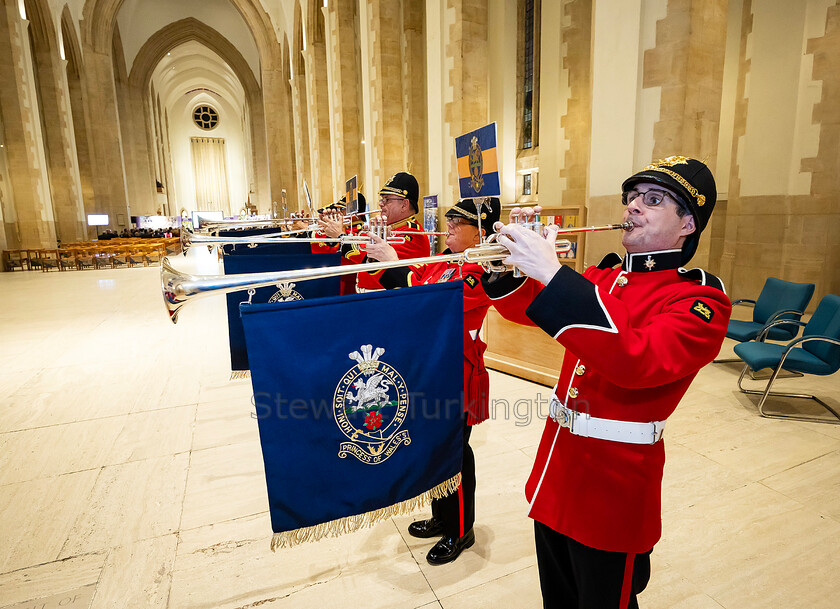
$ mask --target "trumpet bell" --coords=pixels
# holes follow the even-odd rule
[[[169,317],[173,324],[177,323],[178,315],[181,307],[188,302],[190,298],[184,295],[181,285],[186,279],[196,279],[192,276],[181,272],[177,270],[170,264],[169,260],[166,256],[161,263],[161,287],[165,306],[169,314]]]

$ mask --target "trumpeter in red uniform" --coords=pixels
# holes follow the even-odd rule
[[[379,192],[380,200],[381,222],[387,226],[391,235],[403,238],[405,242],[392,244],[399,259],[426,257],[430,256],[430,246],[428,238],[422,226],[415,221],[413,217],[418,212],[419,186],[415,177],[407,172],[398,172],[389,179]],[[360,273],[354,277],[355,285],[352,291],[342,283],[342,293],[362,292],[384,289],[378,280],[383,271]],[[342,247],[342,264],[361,264],[369,261],[366,245],[350,244]],[[318,221],[322,232],[332,238],[337,238],[346,231],[335,218],[323,217]],[[352,234],[367,235],[365,231],[358,228]],[[328,244],[320,246],[320,251],[330,251]]]
[[[430,245],[429,240],[422,226],[414,220],[413,216],[418,213],[419,186],[415,177],[407,172],[398,172],[389,179],[379,192],[379,202],[382,219],[391,236],[404,238],[404,243],[394,243],[393,248],[399,259],[426,257],[430,256]],[[384,289],[379,280],[383,271],[365,272],[358,274],[357,288],[359,292]],[[360,263],[368,262],[367,245],[353,247],[347,256],[350,261]]]
[[[346,212],[346,194],[338,201],[319,211],[317,222],[320,229],[312,234],[316,237],[325,237],[338,239],[341,235],[361,235],[364,223],[361,215],[351,224],[346,224],[344,220]],[[325,242],[312,243],[311,253],[324,253],[341,252],[341,265],[355,264],[359,261],[355,259],[358,248],[350,244],[340,244],[337,240],[335,243]],[[340,295],[356,293],[356,274],[341,275]],[[363,214],[366,210],[366,197],[359,191],[358,196],[358,213]]]
[[[475,517],[475,458],[469,443],[471,428],[488,417],[489,379],[482,359],[486,346],[477,335],[491,304],[481,285],[482,267],[475,263],[436,262],[417,266],[388,269],[381,274],[380,281],[384,287],[391,288],[463,280],[464,330],[463,340],[464,358],[464,412],[462,480],[457,492],[432,502],[432,518],[412,523],[407,530],[414,536],[424,538],[441,537],[428,553],[426,558],[430,564],[444,564],[455,560],[463,550],[473,545],[475,540],[473,528]],[[473,199],[462,200],[446,213],[448,232],[445,241],[447,248],[444,254],[461,252],[480,243],[478,216],[480,212],[483,233],[492,232],[494,224],[500,218],[500,201],[496,198],[480,201],[478,211]],[[382,260],[397,260],[396,252],[379,238],[375,244],[368,246],[368,256]]]
[[[681,267],[691,259],[716,202],[714,177],[704,163],[684,157],[669,157],[628,178],[623,184],[624,220],[632,222],[633,230],[623,234],[624,257],[613,254],[581,274],[560,265],[553,248],[557,229],[549,228],[545,238],[513,224],[500,228],[499,241],[512,251],[505,261],[520,268],[529,278],[514,278],[510,273],[483,276],[483,283],[497,310],[508,319],[540,327],[567,349],[526,493],[530,517],[534,519],[537,556],[544,607],[637,608],[636,595],[646,586],[650,571],[649,553],[661,535],[661,486],[665,454],[661,432],[698,371],[719,353],[732,308],[719,279],[699,269],[687,271]]]

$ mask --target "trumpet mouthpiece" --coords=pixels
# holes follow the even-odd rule
[[[628,232],[631,232],[634,228],[635,227],[633,223],[632,222],[628,220],[620,225],[620,227],[624,230]]]

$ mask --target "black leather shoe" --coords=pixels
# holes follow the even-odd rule
[[[443,523],[435,518],[413,522],[408,527],[408,531],[410,535],[419,538],[427,538],[439,536],[443,533]]]
[[[471,547],[475,542],[475,537],[474,530],[472,529],[464,535],[460,537],[444,537],[435,544],[427,554],[426,558],[429,563],[433,565],[442,565],[454,561],[464,549]]]

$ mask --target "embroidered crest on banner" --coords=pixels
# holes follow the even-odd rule
[[[478,142],[478,138],[474,135],[471,140],[468,156],[470,175],[470,183],[471,187],[475,192],[479,192],[484,187],[483,170],[483,159],[482,150]]]
[[[268,301],[269,303],[293,301],[296,300],[304,300],[303,296],[298,292],[294,290],[295,284],[290,282],[283,282],[277,285],[278,291],[273,294]]]
[[[386,351],[381,347],[374,349],[372,345],[362,345],[359,351],[352,352],[347,356],[358,363],[342,376],[336,388],[333,400],[333,412],[336,423],[341,431],[350,441],[340,443],[338,455],[341,459],[351,455],[363,463],[374,465],[384,462],[403,444],[408,445],[411,441],[408,430],[400,430],[407,416],[409,393],[404,380],[398,371],[387,363],[379,359]]]

